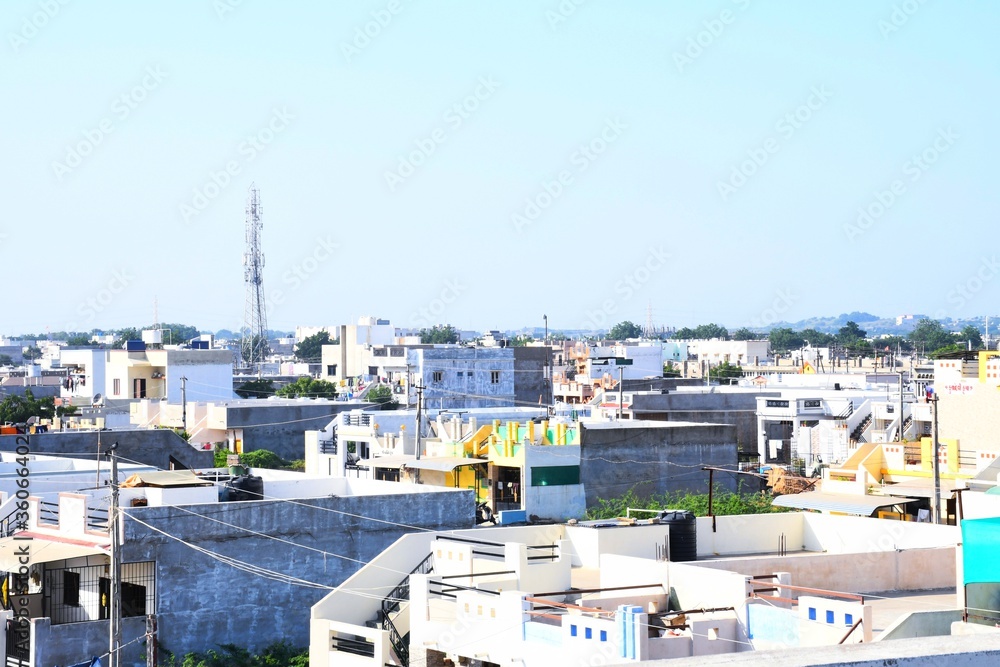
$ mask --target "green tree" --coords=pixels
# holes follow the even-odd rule
[[[272,380],[268,379],[255,379],[242,383],[234,392],[242,398],[266,398],[275,394],[276,389]]]
[[[5,354],[0,354],[0,366],[13,366],[13,359],[9,355]]]
[[[529,335],[515,335],[509,342],[510,347],[524,347],[535,341],[533,337]]]
[[[627,508],[660,510],[665,509],[679,509],[693,512],[697,516],[708,516],[708,493],[698,493],[674,492],[642,498],[631,489],[620,497],[607,499],[598,499],[598,504],[587,509],[586,519],[608,519],[625,516]],[[764,492],[748,493],[734,493],[717,487],[713,495],[712,513],[717,516],[772,513],[789,510],[772,506],[773,496],[769,493]]]
[[[971,344],[972,349],[981,349],[983,346],[983,340],[982,335],[978,328],[970,324],[965,326],[958,334],[958,342],[961,344]]]
[[[798,349],[802,347],[804,343],[804,339],[802,335],[789,328],[777,328],[771,330],[768,338],[770,345],[771,351],[784,353],[794,349]]]
[[[35,346],[29,346],[24,350],[23,354],[23,358],[28,361],[36,360],[36,359],[40,358],[42,354],[40,349]]]
[[[53,397],[44,397],[37,400],[30,389],[25,389],[24,395],[7,395],[0,404],[0,423],[26,423],[32,416],[41,419],[48,419],[53,417],[55,412]]]
[[[695,336],[697,339],[706,340],[716,338],[726,340],[729,336],[729,331],[724,327],[714,323],[710,323],[697,326],[694,330]]]
[[[625,341],[623,340],[638,338],[642,336],[642,330],[640,326],[627,320],[615,324],[608,333],[608,338],[617,341]]]
[[[460,337],[458,331],[451,325],[436,325],[429,329],[420,329],[420,336],[421,344],[450,344],[457,343]]]
[[[748,341],[759,340],[763,338],[763,335],[746,327],[741,327],[731,333],[731,339],[737,341]]]
[[[141,331],[133,327],[120,329],[115,331],[115,339],[112,347],[116,349],[121,349],[126,341],[133,340],[141,340]]]
[[[677,366],[675,365],[673,361],[667,361],[663,367],[663,377],[680,377],[681,373]]]
[[[267,338],[254,333],[246,342],[246,346],[241,339],[240,350],[241,358],[244,363],[251,363],[257,361],[263,361],[270,353],[270,347]],[[250,358],[252,354],[251,350],[258,348],[258,342],[262,344],[260,346],[262,358],[255,360]]]
[[[744,372],[742,368],[726,361],[709,369],[709,378],[719,381],[724,384],[730,384],[744,376]]]
[[[329,333],[325,330],[321,330],[315,334],[305,338],[295,346],[294,357],[300,361],[319,363],[321,359],[323,345],[328,345],[333,344]]]
[[[939,321],[925,318],[919,321],[909,335],[910,340],[914,343],[917,349],[925,353],[947,347],[955,342],[952,334],[946,330]]]
[[[288,398],[301,397],[320,398],[335,398],[338,392],[335,384],[323,380],[319,380],[306,376],[301,376],[295,382],[282,387],[275,392],[276,396]]]
[[[835,336],[813,329],[804,329],[799,334],[803,339],[803,341],[807,341],[814,347],[826,347],[837,341],[836,340]]]
[[[151,325],[146,329],[163,329],[163,342],[166,344],[182,344],[200,336],[200,330],[193,326],[175,323],[165,323],[157,325]]]
[[[74,333],[67,338],[65,343],[69,346],[91,347],[95,345],[91,340],[91,336],[89,334],[81,333]]]
[[[365,400],[379,404],[382,410],[392,410],[398,408],[399,404],[395,398],[391,387],[383,384],[380,384],[373,387],[367,395]]]
[[[867,332],[861,329],[855,321],[848,321],[844,326],[839,329],[836,335],[837,342],[846,347],[854,347],[861,341],[867,338]]]

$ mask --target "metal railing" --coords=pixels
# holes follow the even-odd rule
[[[319,450],[321,454],[332,455],[337,454],[337,442],[335,436],[333,439],[323,440],[319,440]]]
[[[17,521],[16,516],[19,510],[16,506],[14,510],[0,521],[0,538],[6,537],[10,536],[19,531],[27,529],[27,524],[25,520]]]

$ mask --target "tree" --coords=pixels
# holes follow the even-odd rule
[[[266,398],[275,394],[276,389],[272,380],[268,379],[255,379],[242,383],[234,392],[242,398]]]
[[[727,360],[718,365],[709,369],[709,377],[719,381],[724,384],[732,384],[733,381],[743,377],[744,373],[743,369],[739,366],[730,364]]]
[[[372,388],[366,396],[366,400],[380,405],[382,410],[392,410],[398,408],[399,404],[395,398],[392,390],[389,386],[380,384]]]
[[[981,349],[983,346],[983,338],[978,328],[970,324],[965,326],[958,334],[958,343],[971,344],[971,349]]]
[[[509,345],[512,347],[524,347],[535,341],[533,337],[529,335],[516,335],[510,340]]]
[[[608,338],[617,341],[625,341],[623,340],[638,338],[642,336],[642,330],[640,326],[627,320],[618,323],[612,327],[608,334]]]
[[[263,361],[270,353],[270,348],[267,338],[254,333],[245,343],[241,339],[241,346],[240,351],[243,362],[249,364]],[[261,359],[253,359],[253,350],[259,350]]]
[[[919,321],[909,335],[910,340],[924,353],[944,348],[954,343],[954,338],[952,334],[946,330],[939,321],[924,318]]]
[[[685,327],[678,330],[674,333],[673,338],[684,340],[690,339],[697,340],[706,340],[715,338],[726,339],[729,337],[729,332],[725,327],[712,323],[699,325],[693,329]]]
[[[828,346],[836,341],[835,336],[813,329],[804,329],[798,334],[802,337],[803,342],[808,341],[811,346],[816,347],[824,347]]]
[[[421,329],[420,334],[421,344],[450,344],[457,343],[460,337],[458,331],[451,325],[436,325],[429,329]]]
[[[66,340],[67,346],[87,346],[91,347],[95,346],[89,334],[81,333],[76,333],[69,336]]]
[[[759,340],[763,338],[762,334],[753,331],[746,327],[742,327],[732,332],[730,336],[732,340],[739,341],[748,341]]]
[[[47,419],[54,417],[54,399],[50,397],[44,397],[37,400],[30,389],[25,389],[24,395],[7,395],[0,404],[0,423],[26,423],[32,416],[41,419]]]
[[[860,342],[865,340],[867,336],[867,332],[859,327],[855,321],[848,321],[844,326],[839,329],[836,335],[837,342],[846,347],[854,347]]]
[[[681,373],[677,366],[671,361],[667,361],[663,367],[663,377],[680,377]]]
[[[13,359],[9,355],[5,354],[0,354],[0,366],[13,366]]]
[[[804,340],[802,335],[789,328],[777,328],[771,330],[768,338],[772,351],[777,352],[788,352],[789,350],[798,349],[803,346]]]
[[[303,397],[335,398],[338,392],[335,384],[326,381],[314,379],[308,376],[301,376],[295,382],[282,387],[275,392],[276,396],[288,398]]]
[[[141,332],[137,329],[133,327],[129,327],[115,331],[115,339],[112,345],[113,348],[119,349],[123,347],[125,342],[131,340],[141,340]]]
[[[23,354],[23,358],[28,361],[31,361],[40,358],[42,354],[40,349],[35,346],[29,346],[24,350]]]
[[[294,357],[300,361],[319,363],[322,356],[322,346],[325,345],[333,344],[328,331],[322,330],[315,334],[305,338],[295,346]]]

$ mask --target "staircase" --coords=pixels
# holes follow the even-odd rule
[[[864,434],[873,421],[873,417],[870,412],[854,429],[851,434],[851,440],[861,443],[866,443],[867,441]]]
[[[396,624],[403,614],[408,614],[408,604],[410,593],[409,575],[382,600],[381,607],[377,619],[367,624],[372,627],[380,627],[389,634],[389,639],[399,663],[404,667],[409,667],[409,625],[407,616],[405,626],[406,632],[402,635],[397,628]],[[427,574],[433,572],[433,554],[428,554],[426,558],[412,570],[409,574]]]
[[[901,440],[907,438],[909,430],[913,423],[913,416],[909,414],[904,421],[901,431]]]

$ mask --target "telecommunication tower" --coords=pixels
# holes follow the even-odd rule
[[[259,191],[255,185],[251,183],[246,208],[246,248],[243,259],[246,293],[243,325],[241,331],[241,354],[243,363],[247,366],[259,369],[269,351],[268,345],[265,300],[263,288],[263,277],[264,257],[261,244],[262,216]]]

